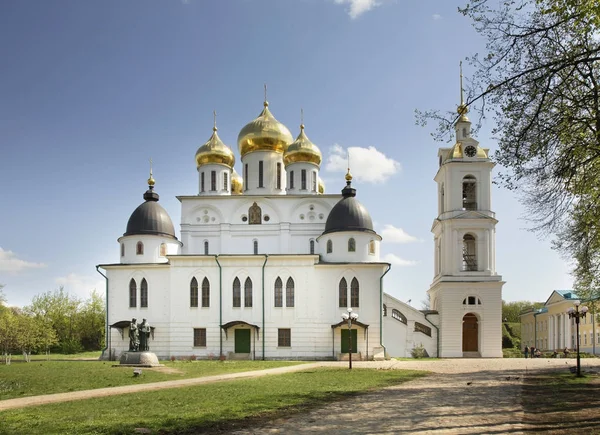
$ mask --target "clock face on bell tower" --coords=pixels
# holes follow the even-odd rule
[[[477,150],[475,146],[470,145],[465,148],[465,154],[469,157],[473,157],[477,154]]]

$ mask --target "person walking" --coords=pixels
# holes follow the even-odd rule
[[[531,358],[534,358],[535,354],[535,346],[531,346],[530,351]]]
[[[524,355],[525,359],[527,359],[529,355],[529,350],[530,352],[529,346],[528,348],[527,344],[524,350]]]

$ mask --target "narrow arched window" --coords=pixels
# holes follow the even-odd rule
[[[206,239],[204,242],[204,255],[209,255],[209,243]]]
[[[475,177],[471,175],[468,175],[463,178],[462,185],[462,190],[463,208],[466,210],[477,210],[477,193],[476,191],[477,181]]]
[[[339,287],[339,307],[347,308],[348,306],[347,289],[347,282],[344,277],[340,280]]]
[[[350,238],[348,241],[348,252],[355,252],[356,250],[356,243],[354,238]]]
[[[301,172],[301,190],[306,190],[307,188],[307,173],[305,169],[302,169]]]
[[[125,244],[123,243],[121,243],[121,255],[122,257],[125,256]]]
[[[258,253],[258,242],[259,241],[255,240],[253,242],[253,252],[256,256]]]
[[[387,308],[386,304],[383,304],[382,313],[384,317],[387,316]]]
[[[369,245],[369,255],[375,255],[376,247],[375,241],[374,240],[370,240]]]
[[[148,306],[148,285],[146,280],[145,278],[141,280],[140,293],[140,307],[145,308],[149,307]]]
[[[295,288],[293,278],[289,277],[286,284],[286,307],[294,307],[295,302],[294,297]]]
[[[276,165],[276,189],[281,189],[282,169],[282,165],[279,161]]]
[[[209,307],[210,305],[210,285],[208,280],[206,277],[203,279],[202,286],[202,307]]]
[[[312,192],[316,192],[317,190],[317,173],[316,171],[312,171],[311,174],[311,190]]]
[[[216,171],[211,171],[211,191],[216,191]]]
[[[358,279],[354,278],[351,282],[351,307],[359,307],[359,284]]]
[[[405,324],[407,324],[407,318],[401,312],[396,309],[392,309],[392,318],[393,318]]]
[[[245,280],[244,289],[244,307],[252,307],[253,305],[253,299],[252,282],[250,278],[249,277]]]
[[[278,277],[275,282],[274,289],[274,306],[277,307],[282,307],[283,305],[283,292],[282,288],[283,288],[282,280]]]
[[[290,171],[289,180],[289,187],[290,189],[294,189],[294,171]]]
[[[233,286],[233,307],[241,307],[241,287],[239,279],[237,277],[234,279]]]
[[[314,254],[315,252],[315,242],[312,238],[309,242],[310,254]]]
[[[474,236],[470,234],[466,234],[463,238],[463,271],[478,271],[476,249],[476,240]]]
[[[165,243],[161,243],[160,248],[160,252],[159,254],[161,257],[165,257],[167,254],[167,247]]]
[[[333,245],[332,240],[328,240],[327,243],[327,253],[332,253],[333,247]]]
[[[129,287],[129,307],[133,308],[137,306],[137,288],[135,280],[133,278],[130,280]]]
[[[227,172],[223,172],[223,189],[226,191],[228,191],[229,184],[228,181],[228,174]]]
[[[143,255],[144,253],[144,246],[142,242],[140,240],[136,245],[136,255]]]
[[[200,175],[201,181],[201,192],[205,192],[205,173],[203,172],[202,171]]]
[[[190,283],[190,307],[198,307],[198,283],[195,277],[193,277]]]

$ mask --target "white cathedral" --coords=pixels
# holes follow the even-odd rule
[[[341,194],[325,194],[319,175],[322,154],[306,135],[303,124],[295,141],[286,126],[274,119],[265,100],[263,112],[239,131],[238,146],[242,164],[242,177],[234,170],[235,153],[218,138],[216,124],[209,140],[197,150],[198,194],[177,197],[181,204],[180,241],[167,211],[160,205],[151,171],[143,203],[134,210],[120,239],[120,263],[97,266],[105,271],[107,290],[107,346],[102,358],[116,359],[129,348],[128,332],[131,319],[147,319],[153,328],[148,347],[160,358],[282,359],[333,360],[347,358],[350,350],[354,359],[370,360],[391,357],[410,357],[412,348],[423,346],[431,357],[501,357],[501,291],[503,282],[495,267],[495,214],[491,209],[491,174],[494,163],[471,135],[467,109],[462,103],[455,126],[457,142],[453,147],[439,149],[439,169],[435,177],[438,187],[438,214],[433,223],[435,267],[429,294],[431,310],[418,310],[386,293],[383,278],[392,266],[380,260],[381,236],[375,232],[369,212],[358,200],[349,169]],[[350,325],[340,316],[351,311],[359,316]]]

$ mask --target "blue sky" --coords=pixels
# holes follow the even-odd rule
[[[221,139],[237,153],[237,133],[262,110],[263,84],[268,83],[268,98],[273,114],[296,135],[303,107],[307,135],[325,154],[321,173],[328,193],[339,192],[344,184],[345,153],[349,147],[359,200],[368,207],[379,233],[384,236],[383,255],[394,265],[385,282],[388,293],[419,308],[433,276],[433,244],[430,228],[437,211],[435,176],[439,145],[429,137],[433,127],[415,126],[414,109],[453,110],[459,102],[458,61],[484,49],[484,42],[473,31],[469,21],[456,12],[462,0],[108,0],[92,2],[73,0],[0,2],[0,279],[9,304],[27,305],[34,295],[64,286],[66,290],[85,298],[93,288],[105,291],[94,265],[119,261],[118,237],[122,235],[131,212],[141,203],[148,175],[148,158],[153,157],[157,192],[179,231],[180,207],[175,195],[197,194],[196,149],[209,138],[215,109]],[[550,247],[550,243],[527,231],[521,206],[513,193],[495,188],[492,208],[497,212],[497,270],[507,282],[502,296],[506,300],[545,300],[553,289],[571,288],[570,268]],[[487,124],[477,137],[484,147],[496,149]]]

